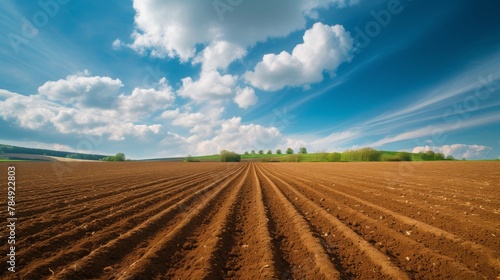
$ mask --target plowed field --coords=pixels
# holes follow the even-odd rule
[[[496,162],[361,163],[131,163],[64,163],[64,170],[55,163],[28,163],[0,164],[4,176],[0,178],[2,206],[6,225],[7,195],[7,166],[16,166],[16,273],[7,271],[7,227],[2,230],[2,245],[0,278],[7,279],[496,279],[500,276],[500,164]]]

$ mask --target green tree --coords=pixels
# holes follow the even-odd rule
[[[245,153],[245,155],[249,155],[248,151],[245,151],[244,155]]]
[[[434,157],[434,160],[436,160],[440,161],[445,159],[445,157],[443,153],[436,153]]]
[[[117,153],[115,156],[115,161],[125,161],[126,159],[125,154],[123,153]]]
[[[340,162],[341,160],[342,154],[338,152],[334,152],[328,155],[328,161],[333,162]]]
[[[347,150],[342,153],[341,157],[342,161],[380,161],[383,153],[372,148],[361,148],[363,149],[353,150]]]
[[[239,162],[241,161],[241,157],[240,155],[236,153],[231,151],[223,150],[220,154],[222,163],[223,162]]]
[[[406,152],[399,152],[396,154],[396,158],[400,161],[411,161],[412,159],[412,157],[410,153]]]
[[[445,158],[448,160],[455,160],[455,158],[451,155],[449,155]]]
[[[420,153],[421,159],[425,161],[433,161],[435,159],[435,155],[434,151],[428,150],[430,151],[428,151],[424,153]]]
[[[125,154],[121,153],[118,153],[114,156],[109,156],[101,159],[101,160],[106,161],[125,161],[126,159]]]
[[[272,155],[272,151],[270,150],[268,150],[267,153],[268,155]]]
[[[361,155],[361,161],[380,161],[381,159],[382,153],[379,151],[372,148],[363,148],[360,150],[359,151]]]
[[[262,155],[263,153],[264,155],[264,151],[263,150],[259,150],[258,153]]]
[[[252,150],[251,153],[253,155],[257,154],[256,153],[255,150]]]
[[[318,151],[316,154],[316,161],[320,162],[324,162],[328,161],[328,153],[324,151]]]
[[[287,154],[294,154],[294,152],[292,148],[287,148],[286,153]]]
[[[277,153],[278,155],[282,154],[282,153],[281,149],[277,149],[276,151],[276,155]]]
[[[301,147],[299,150],[299,153],[302,154],[307,154],[307,149],[305,147]]]

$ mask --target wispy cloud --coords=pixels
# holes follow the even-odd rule
[[[411,96],[426,96],[416,101],[410,101],[408,105],[399,110],[382,114],[363,122],[356,123],[345,129],[338,129],[327,136],[317,137],[309,143],[317,149],[324,149],[324,147],[362,145],[376,147],[397,142],[431,136],[437,133],[444,133],[463,130],[474,127],[500,122],[500,115],[495,111],[491,113],[491,109],[500,107],[500,100],[498,95],[500,76],[500,55],[498,54],[484,60],[484,62],[471,70],[464,71],[438,84],[415,93]],[[367,142],[366,140],[383,136],[375,141]]]
[[[485,116],[466,120],[456,125],[450,126],[450,124],[432,125],[414,130],[409,131],[390,137],[386,137],[382,139],[375,142],[369,144],[368,146],[376,147],[391,143],[407,140],[409,140],[436,135],[442,134],[458,130],[490,124],[500,122],[500,114],[494,113]]]

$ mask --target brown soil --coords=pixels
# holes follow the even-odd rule
[[[7,167],[14,165],[16,169],[16,273],[7,271],[7,228],[2,231],[3,252],[0,260],[4,265],[0,272],[1,279],[496,279],[500,276],[500,162],[358,163],[71,163],[19,163],[0,163],[0,169],[5,175],[2,184],[1,205],[7,208]]]

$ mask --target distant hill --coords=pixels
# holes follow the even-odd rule
[[[8,145],[0,144],[0,156],[3,154],[19,154],[36,155],[43,156],[58,157],[74,159],[93,160],[100,160],[108,155],[89,154],[79,153],[60,151],[51,150],[47,149],[42,149],[30,148]]]

